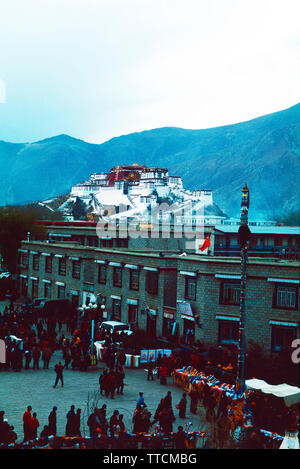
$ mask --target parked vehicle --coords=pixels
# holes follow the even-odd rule
[[[100,334],[104,334],[108,332],[112,334],[112,333],[116,332],[120,333],[122,332],[126,334],[127,335],[131,335],[133,332],[128,324],[116,321],[105,321],[101,323],[99,328]]]

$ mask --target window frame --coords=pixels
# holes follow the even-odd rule
[[[196,277],[185,276],[185,299],[193,301],[196,301],[197,293],[197,281]],[[189,294],[190,285],[192,284],[194,288],[194,294]]]
[[[122,278],[123,274],[122,267],[113,267],[113,286],[116,287],[121,288],[122,286]]]
[[[226,281],[222,282],[220,290],[220,299],[219,304],[226,305],[239,306],[240,304],[240,283],[241,282],[232,280],[230,281]],[[225,298],[225,294],[226,290],[228,293],[229,289],[235,290],[239,290],[239,294],[237,299]],[[237,288],[232,288],[232,287],[236,287]],[[235,292],[234,295],[236,294]]]

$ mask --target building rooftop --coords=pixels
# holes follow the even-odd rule
[[[296,226],[270,226],[249,226],[251,233],[256,234],[264,234],[285,235],[300,235],[300,227]],[[215,230],[219,232],[226,233],[238,233],[239,225],[215,225]]]
[[[55,243],[51,243],[44,241],[29,241],[25,240],[21,242],[23,246],[28,245],[28,249],[30,249],[30,245],[38,246],[42,249],[51,248],[49,249],[55,248],[68,250],[73,249],[82,251],[86,253],[92,252],[97,253],[106,253],[136,256],[167,259],[176,259],[184,261],[205,262],[212,263],[212,262],[221,264],[225,262],[231,264],[236,264],[240,265],[241,262],[239,257],[225,256],[210,256],[202,254],[192,254],[188,253],[182,257],[180,252],[170,251],[154,251],[151,249],[137,249],[101,247],[85,246],[70,242],[66,243],[61,242]],[[248,264],[271,265],[293,267],[300,267],[300,261],[296,260],[271,258],[249,257]]]

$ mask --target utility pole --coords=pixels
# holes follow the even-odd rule
[[[241,248],[241,274],[240,297],[240,311],[239,334],[239,344],[237,368],[237,383],[239,383],[241,392],[244,392],[245,388],[245,334],[246,298],[246,282],[247,274],[248,252],[250,234],[250,230],[248,226],[248,213],[250,202],[250,196],[247,184],[245,184],[242,190],[241,211],[241,215],[239,233],[239,241]]]

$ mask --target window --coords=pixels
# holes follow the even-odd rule
[[[239,305],[240,303],[240,284],[238,283],[223,283],[221,288],[221,292],[220,303],[223,304]]]
[[[48,273],[52,273],[52,258],[51,256],[47,256],[45,260],[45,272]]]
[[[38,280],[33,280],[32,278],[32,299],[37,298],[38,296]]]
[[[47,298],[51,298],[51,283],[46,282],[45,284],[44,282],[44,297]]]
[[[34,254],[33,257],[33,270],[39,270],[39,256],[38,254]]]
[[[130,305],[129,303],[128,308],[128,323],[135,323],[137,320],[137,316],[138,306],[136,305]]]
[[[121,319],[121,300],[117,299],[113,299],[112,308],[112,316],[114,320],[120,321]]]
[[[98,283],[103,284],[107,283],[106,282],[107,276],[107,266],[104,264],[99,264],[98,271]]]
[[[64,257],[59,259],[59,275],[65,276],[66,274],[66,258]]]
[[[137,270],[130,269],[130,289],[133,290],[139,290],[139,271]]]
[[[289,308],[295,309],[297,306],[296,302],[297,294],[297,288],[295,287],[277,286],[275,290],[275,302],[274,306],[276,307]]]
[[[25,277],[21,278],[21,292],[22,296],[27,296],[28,288],[28,282],[27,278],[23,278]]]
[[[72,272],[72,278],[76,279],[80,279],[80,275],[81,265],[80,261],[73,261]]]
[[[219,322],[219,344],[228,344],[232,343],[237,344],[239,340],[239,321],[221,320]]]
[[[28,267],[29,260],[28,253],[23,253],[22,256],[22,262],[21,262],[24,267]]]
[[[146,271],[146,291],[151,294],[157,294],[158,292],[158,272],[150,271]]]
[[[58,285],[57,294],[57,298],[60,299],[64,299],[65,297],[65,286],[62,286]]]
[[[116,287],[122,287],[122,268],[120,267],[114,267],[113,276],[113,285]]]
[[[185,284],[185,299],[194,300],[196,300],[196,278],[190,277],[186,277]]]
[[[94,284],[88,282],[84,282],[83,285],[83,289],[84,291],[93,293],[94,291]]]
[[[296,339],[296,327],[278,326],[272,326],[272,350],[273,352],[277,352],[283,350],[288,347],[291,347],[291,345],[294,339]]]

